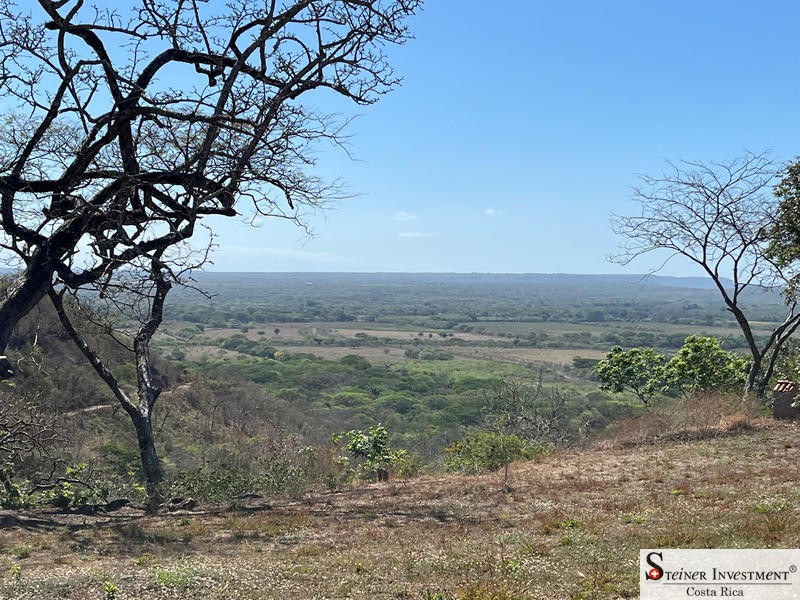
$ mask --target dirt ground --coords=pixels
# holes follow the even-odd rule
[[[796,458],[800,432],[796,424],[733,417],[687,429],[685,423],[664,438],[669,428],[656,418],[627,423],[588,449],[563,451],[532,462],[511,465],[508,482],[500,472],[479,476],[431,476],[379,484],[361,484],[334,490],[317,489],[297,498],[249,498],[228,504],[150,516],[135,508],[94,516],[48,512],[0,512],[0,598],[150,599],[157,598],[307,599],[311,598],[418,599],[637,598],[639,547],[798,547],[800,543],[800,488]]]

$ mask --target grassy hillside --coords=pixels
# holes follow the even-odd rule
[[[794,424],[722,414],[729,411],[707,399],[701,403],[621,423],[604,438],[584,450],[565,450],[533,462],[512,465],[510,480],[504,483],[501,475],[424,477],[407,481],[348,486],[332,491],[318,489],[294,498],[245,498],[230,506],[206,506],[153,517],[134,509],[96,516],[36,513],[0,513],[0,598],[370,598],[450,599],[629,598],[638,597],[638,549],[645,547],[798,547],[800,543],[800,488],[796,476],[796,448],[800,447],[800,429]]]

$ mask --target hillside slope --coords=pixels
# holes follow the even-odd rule
[[[638,596],[638,549],[645,547],[794,547],[800,546],[800,486],[797,479],[796,449],[800,446],[800,430],[796,425],[763,419],[749,423],[738,421],[653,443],[631,444],[652,434],[645,419],[613,438],[581,451],[564,451],[535,462],[513,465],[507,485],[500,475],[434,477],[313,492],[296,499],[244,499],[234,507],[212,507],[152,517],[134,510],[95,517],[41,513],[1,513],[0,597],[9,598],[405,598],[420,599],[633,598]]]

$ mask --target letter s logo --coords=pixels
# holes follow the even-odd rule
[[[646,572],[646,580],[659,580],[663,576],[664,572],[660,564],[654,561],[652,557],[657,557],[663,561],[663,554],[659,552],[652,552],[647,555],[646,560],[647,564],[653,567]]]

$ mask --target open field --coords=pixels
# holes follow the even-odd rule
[[[584,322],[580,323],[558,322],[491,321],[482,321],[475,324],[488,333],[499,332],[509,333],[517,335],[525,335],[531,333],[540,333],[557,336],[567,333],[575,333],[586,332],[598,336],[602,336],[615,329],[624,329],[665,334],[700,335],[720,337],[729,336],[737,336],[742,333],[734,323],[729,326],[692,325],[657,322],[604,322],[598,323]],[[772,330],[776,323],[753,322],[753,331],[760,333]]]
[[[635,444],[669,429],[651,419],[629,424],[590,449],[559,452],[539,461],[513,465],[508,485],[500,475],[427,477],[384,484],[364,484],[332,491],[316,490],[294,499],[257,498],[236,502],[234,507],[211,507],[151,517],[134,508],[98,517],[44,513],[1,513],[0,598],[239,598],[243,599],[380,598],[442,599],[635,598],[638,594],[638,550],[643,547],[795,547],[800,546],[800,485],[797,480],[796,448],[800,447],[800,427],[766,420],[716,422],[712,419],[692,433],[683,430],[654,443]]]
[[[574,357],[579,357],[600,359],[605,356],[607,352],[590,349],[532,349],[524,348],[516,349],[479,346],[471,346],[466,348],[454,347],[448,349],[456,357],[477,360],[493,360],[523,364],[544,362],[561,366],[570,366]],[[275,349],[289,353],[310,353],[327,360],[338,360],[347,355],[355,355],[360,356],[374,363],[407,361],[403,347],[358,347],[326,346],[318,347],[275,344]],[[192,360],[200,360],[210,358],[240,358],[247,355],[213,346],[195,346],[187,348],[187,359]]]
[[[413,340],[420,332],[427,336],[428,331],[416,329],[412,331],[407,329],[399,328],[389,329],[385,327],[380,329],[370,328],[370,324],[354,327],[352,323],[317,322],[313,323],[255,323],[244,332],[239,328],[219,328],[207,327],[196,336],[200,339],[213,340],[239,334],[256,341],[265,339],[275,344],[307,340],[317,337],[332,337],[357,340],[356,334],[365,333],[373,337],[406,341]],[[464,332],[459,332],[453,336],[465,341],[476,342],[502,341],[504,338],[495,335]],[[167,322],[164,328],[176,331],[186,328],[191,328],[192,324],[185,322]],[[432,337],[425,337],[433,342],[443,340],[435,334]],[[279,334],[274,333],[275,328],[279,329]]]
[[[666,334],[719,336],[740,336],[740,330],[735,326],[680,325],[665,323],[641,323],[627,322],[605,323],[529,322],[501,321],[480,321],[474,324],[486,333],[456,332],[453,337],[471,343],[501,342],[508,339],[496,334],[523,335],[534,333],[558,337],[567,334],[583,333],[601,337],[619,329]],[[373,337],[404,341],[413,340],[421,332],[432,342],[442,341],[436,332],[419,329],[377,327],[373,324],[366,323],[355,326],[351,323],[317,322],[313,323],[255,323],[244,332],[239,328],[218,328],[208,327],[196,337],[209,340],[241,334],[252,340],[267,340],[273,343],[304,341],[316,337],[333,337],[347,339],[357,339],[356,334],[365,333]],[[170,322],[165,324],[165,328],[174,331],[193,327],[189,322]],[[770,331],[774,324],[753,323],[753,331],[761,333]],[[274,333],[275,328],[279,328],[279,334]],[[428,333],[433,333],[433,337],[428,337]]]
[[[245,336],[249,340],[266,342],[277,350],[286,353],[310,353],[327,360],[337,360],[348,355],[358,355],[374,363],[406,361],[405,346],[386,343],[366,346],[359,345],[358,334],[366,334],[379,339],[411,343],[423,333],[422,342],[435,347],[443,346],[455,357],[478,360],[493,360],[523,364],[544,362],[561,366],[570,366],[575,357],[603,359],[607,352],[590,348],[582,348],[578,341],[575,348],[519,348],[497,347],[497,342],[508,342],[507,338],[494,335],[465,332],[454,334],[452,338],[444,338],[432,332],[410,332],[400,329],[372,329],[357,327],[347,324],[321,323],[271,323],[255,324],[244,331],[240,328],[218,328],[206,327],[202,332],[195,334],[192,342],[185,345],[187,360],[202,360],[212,358],[242,358],[245,354],[208,344],[216,340],[229,338],[235,335]],[[192,324],[177,322],[167,323],[167,329],[175,333],[190,328]],[[338,345],[325,345],[313,343],[314,338],[329,338],[337,340]],[[558,324],[562,331],[571,331],[574,326],[567,324]],[[461,345],[446,344],[453,339],[467,344]],[[557,331],[556,324],[548,324],[551,331]],[[354,345],[347,345],[347,340],[352,340]],[[279,333],[273,333],[277,327]]]

